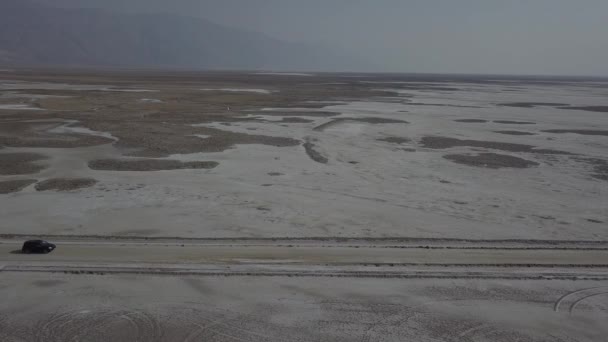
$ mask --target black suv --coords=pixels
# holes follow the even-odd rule
[[[22,253],[26,254],[33,253],[48,253],[52,251],[56,248],[56,245],[43,240],[29,240],[24,243],[22,247]]]

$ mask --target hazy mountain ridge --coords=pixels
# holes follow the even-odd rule
[[[254,32],[230,28],[197,18],[166,14],[122,14],[94,9],[64,9],[48,7],[21,0],[1,0],[0,5],[0,63],[20,65],[62,65],[138,67],[163,67],[249,69],[298,69],[303,70],[348,69],[348,62],[330,51],[306,45],[285,42]]]

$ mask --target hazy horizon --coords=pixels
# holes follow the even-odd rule
[[[608,10],[608,2],[597,0],[584,0],[576,3],[566,0],[505,1],[489,0],[464,0],[456,2],[444,0],[379,0],[375,2],[338,0],[264,0],[177,0],[170,2],[162,0],[108,0],[101,3],[94,0],[34,0],[39,3],[62,7],[101,8],[119,12],[136,13],[164,12],[203,18],[222,25],[259,32],[284,41],[330,46],[345,53],[369,62],[370,66],[365,72],[428,73],[518,75],[559,75],[608,76],[608,36],[604,31],[604,17]]]

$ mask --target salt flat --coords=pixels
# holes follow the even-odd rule
[[[320,341],[600,341],[606,335],[608,223],[608,80],[597,79],[347,74],[245,74],[210,72],[173,73],[142,71],[63,73],[42,70],[38,73],[14,71],[0,76],[0,293],[6,298],[0,309],[0,340],[5,341],[64,341],[68,340],[113,341]],[[20,254],[22,240],[36,236],[57,242],[58,250],[41,256]],[[142,99],[142,92],[154,91],[154,99]]]
[[[601,129],[608,126],[606,113],[563,108],[605,105],[606,83],[503,81],[412,82],[387,79],[368,81],[336,76],[324,76],[333,80],[345,79],[361,88],[354,90],[340,85],[320,86],[303,81],[274,79],[271,85],[300,94],[286,99],[280,94],[209,94],[199,100],[195,89],[180,85],[134,84],[111,86],[112,79],[100,78],[97,86],[56,86],[44,79],[36,87],[25,81],[9,81],[24,89],[43,88],[40,92],[77,96],[68,98],[38,98],[34,101],[50,113],[36,114],[27,119],[53,117],[52,111],[71,104],[83,108],[83,112],[62,115],[63,124],[55,127],[22,123],[27,142],[9,143],[4,151],[47,154],[46,169],[29,178],[87,177],[99,180],[95,187],[74,192],[38,193],[31,188],[1,197],[3,216],[0,231],[8,234],[18,227],[21,233],[40,234],[121,235],[137,226],[154,236],[209,237],[275,236],[444,237],[595,240],[607,238],[608,206],[606,175],[608,139]],[[86,164],[94,159],[125,158],[150,142],[154,145],[151,150],[134,154],[184,161],[218,161],[219,166],[211,170],[183,170],[139,173],[91,170]],[[158,89],[158,103],[129,102],[137,94],[105,95],[105,89]],[[80,140],[92,135],[101,139],[98,146],[75,142],[70,148],[29,142],[49,139]],[[434,146],[424,143],[428,138],[456,140],[456,146]],[[4,125],[14,125],[24,114],[4,112]],[[81,103],[77,94],[86,88],[96,104]],[[550,132],[562,130],[597,131],[595,135]],[[311,150],[328,163],[319,163],[308,157]],[[509,167],[512,159],[533,167]],[[288,138],[294,142],[277,145],[270,140]],[[261,90],[268,86],[268,75],[258,81]],[[119,127],[115,124],[122,116],[131,126]],[[110,115],[97,116],[116,101]],[[217,82],[203,77],[198,82],[205,86]],[[163,99],[178,96],[182,101]]]

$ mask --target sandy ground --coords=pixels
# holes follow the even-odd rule
[[[449,280],[320,278],[182,277],[39,274],[3,272],[0,285],[5,296],[0,317],[0,335],[4,341],[166,341],[478,341],[602,341],[608,332],[605,323],[608,313],[605,299],[608,287],[593,281]]]
[[[512,241],[361,239],[340,240],[280,239],[231,239],[185,240],[122,238],[89,240],[74,237],[55,241],[59,247],[48,255],[19,254],[19,238],[0,240],[0,291],[4,299],[0,308],[0,339],[7,341],[216,341],[600,341],[608,332],[604,323],[608,316],[608,245],[597,242],[582,243],[538,241],[524,244]]]

